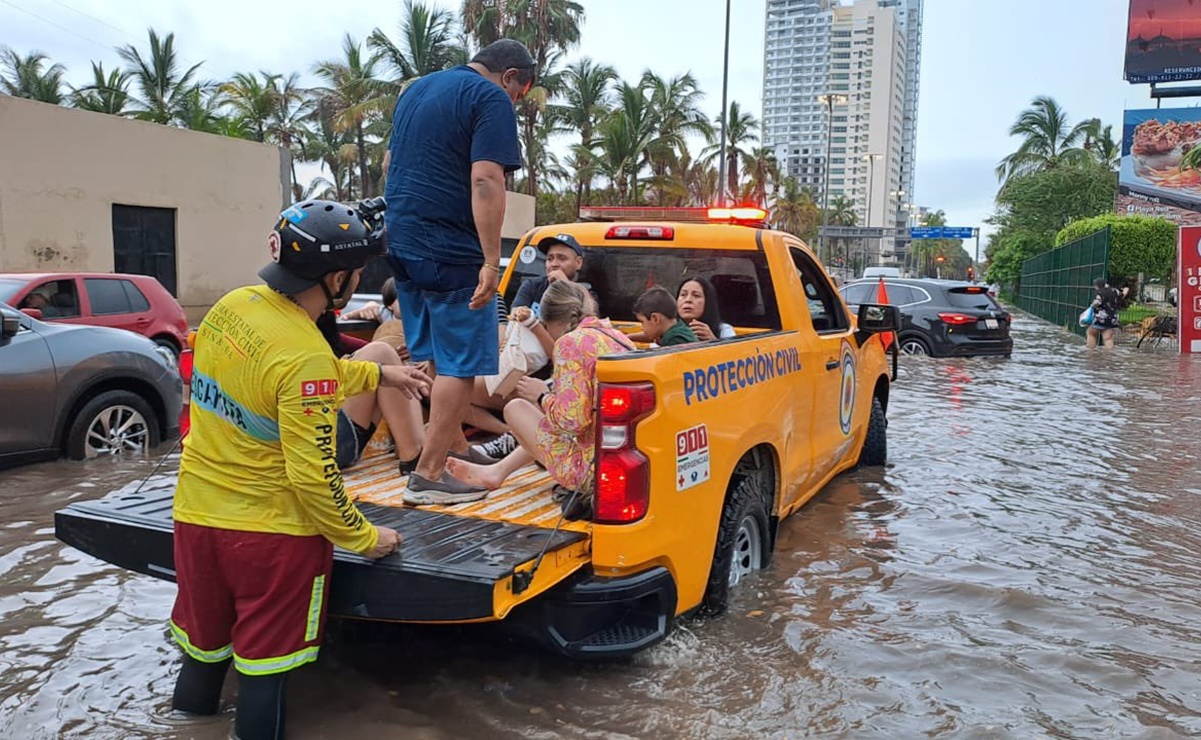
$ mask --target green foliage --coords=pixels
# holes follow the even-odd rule
[[[1022,260],[1054,248],[1057,233],[1071,222],[1107,213],[1112,210],[1117,187],[1117,175],[1107,167],[1095,162],[1084,163],[1038,171],[1010,178],[997,196],[998,212],[987,221],[998,227],[986,252],[990,263],[986,276],[988,280],[1009,284],[1020,279]]]
[[[540,226],[551,224],[572,223],[577,221],[578,212],[576,205],[574,193],[560,193],[549,189],[538,193],[536,200],[536,208],[535,225]]]
[[[1055,242],[1056,247],[1071,242],[1110,226],[1112,237],[1108,269],[1110,283],[1115,284],[1134,279],[1140,271],[1147,277],[1167,278],[1174,268],[1176,254],[1177,226],[1162,218],[1136,215],[1126,216],[1109,213],[1089,218],[1076,220],[1058,232]]]

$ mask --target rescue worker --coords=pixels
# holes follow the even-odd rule
[[[322,313],[346,305],[369,258],[384,251],[382,198],[353,207],[326,201],[303,201],[284,210],[268,238],[273,261],[258,273],[267,285],[237,288],[220,299],[203,319],[196,337],[192,385],[191,430],[183,452],[174,504],[174,551],[178,593],[171,616],[171,632],[185,653],[173,700],[174,709],[197,714],[216,714],[224,676],[231,662],[240,675],[234,733],[242,740],[283,737],[286,678],[291,670],[315,660],[322,637],[333,544],[375,560],[399,550],[398,532],[369,523],[347,495],[335,457],[338,408],[345,397],[390,386],[415,399],[428,394],[431,380],[415,367],[336,358],[314,322]]]

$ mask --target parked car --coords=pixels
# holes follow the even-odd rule
[[[66,456],[77,459],[144,451],[177,434],[181,401],[181,383],[174,353],[142,336],[110,328],[43,322],[0,302],[0,394],[5,410],[0,416],[0,468],[38,459]]]
[[[1009,355],[1013,352],[1010,334],[1011,315],[995,301],[984,284],[948,280],[889,278],[885,277],[884,282],[889,304],[898,306],[900,313],[899,347],[902,353],[937,356]],[[853,312],[861,303],[877,303],[878,279],[856,281],[841,287],[840,292]]]
[[[898,278],[902,276],[898,267],[892,267],[874,266],[872,267],[866,267],[863,272],[862,278],[865,279],[882,277],[889,278]]]
[[[145,336],[178,354],[185,347],[189,326],[183,310],[179,303],[153,276],[113,273],[64,272],[60,273],[0,273],[0,300],[38,319],[57,323],[80,324],[125,329]]]

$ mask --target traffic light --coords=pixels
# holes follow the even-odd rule
[[[941,264],[945,261],[945,257],[941,255],[940,255],[936,257],[936,261]]]
[[[974,282],[975,278],[975,274],[974,267],[970,266],[967,269],[967,276],[968,280]]]

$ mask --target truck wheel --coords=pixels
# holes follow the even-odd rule
[[[887,459],[887,421],[882,404],[879,398],[873,398],[866,437],[858,459],[857,467],[866,466],[881,466],[885,464]]]
[[[158,444],[160,440],[160,432],[155,415],[145,400],[134,393],[122,390],[110,390],[99,394],[84,405],[71,422],[67,433],[66,450],[69,457],[77,460],[101,456],[146,452]]]
[[[768,530],[768,515],[763,492],[758,488],[756,477],[748,476],[743,478],[731,494],[723,509],[713,562],[702,607],[705,612],[716,615],[724,612],[728,605],[730,589],[752,572],[761,568],[766,563]]]

